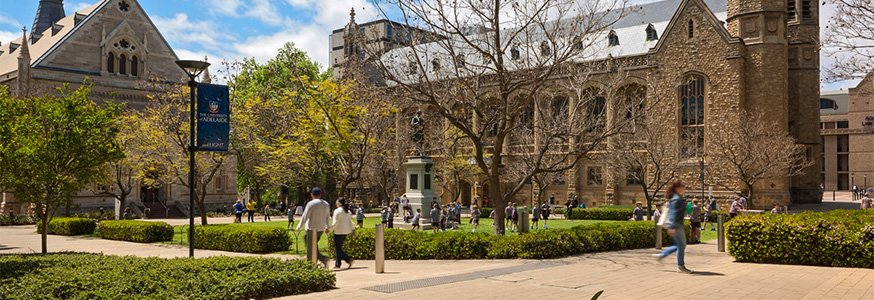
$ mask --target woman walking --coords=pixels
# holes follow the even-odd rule
[[[348,265],[347,268],[351,268],[354,261],[350,256],[343,251],[343,245],[348,235],[353,233],[355,225],[352,220],[352,213],[350,205],[347,202],[346,198],[340,198],[337,202],[337,207],[333,213],[333,221],[332,225],[333,231],[333,237],[335,252],[335,268],[341,268],[341,261],[345,261]]]
[[[660,261],[676,251],[677,257],[678,272],[689,274],[694,273],[685,267],[684,258],[685,254],[686,240],[684,229],[684,221],[686,202],[683,196],[685,192],[685,185],[680,181],[675,181],[668,189],[665,194],[670,199],[667,205],[668,209],[668,213],[662,226],[668,230],[668,234],[672,236],[675,244],[667,248],[660,254],[656,256]]]

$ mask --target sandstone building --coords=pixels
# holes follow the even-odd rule
[[[93,83],[92,98],[96,101],[119,101],[128,103],[129,107],[142,107],[147,102],[147,95],[154,92],[144,87],[143,81],[152,77],[171,82],[187,82],[187,76],[174,62],[179,59],[137,0],[101,0],[88,7],[69,16],[65,16],[62,0],[41,0],[31,32],[13,41],[0,44],[0,84],[8,86],[14,94],[23,96],[53,93],[57,87],[66,84],[75,89],[87,80]],[[188,189],[178,185],[168,184],[159,189],[137,188],[129,198],[137,208],[149,207],[156,217],[164,216],[168,210],[171,215],[179,215],[176,202],[187,203]],[[235,176],[229,166],[209,188],[207,201],[210,207],[230,204],[236,197]],[[82,211],[92,211],[102,208],[112,211],[115,199],[97,192],[82,191],[74,197],[74,204]],[[0,208],[4,212],[27,213],[28,207],[16,202],[12,193],[3,193]]]
[[[815,162],[803,175],[762,180],[756,187],[757,206],[763,207],[775,203],[815,203],[821,201],[821,141],[817,121],[819,117],[819,3],[811,0],[665,0],[630,8],[631,14],[615,23],[610,31],[601,34],[605,48],[592,59],[608,65],[618,61],[629,70],[629,75],[620,88],[642,90],[647,103],[658,103],[658,109],[672,116],[666,122],[675,129],[678,144],[693,144],[697,150],[677,149],[686,155],[681,177],[692,191],[713,189],[715,197],[728,198],[743,190],[739,182],[735,188],[722,188],[706,183],[703,187],[698,181],[700,160],[705,161],[707,177],[721,176],[722,171],[711,168],[721,159],[713,150],[710,136],[727,122],[737,120],[743,111],[762,112],[782,130],[789,132],[806,150],[806,157]],[[617,203],[625,204],[644,200],[641,188],[625,179],[607,179],[608,165],[597,161],[585,161],[565,176],[565,180],[549,187],[561,204],[573,192],[590,204]],[[482,195],[481,178],[471,177],[463,183],[470,191],[462,197],[465,204],[476,195]],[[433,63],[407,72],[438,72],[439,63]],[[609,91],[604,95],[608,112],[614,104]],[[509,52],[507,59],[517,59],[520,54]],[[527,203],[528,195],[519,195],[521,203]],[[425,49],[430,46],[426,43],[415,46]],[[601,78],[596,76],[590,79],[596,82]],[[347,28],[354,28],[354,19]]]
[[[824,92],[821,99],[822,169],[823,189],[827,191],[849,191],[854,186],[864,190],[870,190],[874,185],[874,162],[870,159],[874,153],[874,73],[870,73],[855,87],[847,91],[831,92]]]

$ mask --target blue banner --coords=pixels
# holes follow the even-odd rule
[[[200,83],[197,89],[197,147],[198,151],[214,152],[228,152],[230,123],[229,87],[221,85],[204,84]]]

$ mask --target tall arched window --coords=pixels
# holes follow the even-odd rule
[[[685,79],[678,88],[678,92],[680,101],[680,123],[682,140],[681,144],[684,156],[689,157],[697,157],[703,154],[705,131],[705,81],[703,77],[695,75],[691,75]]]
[[[796,19],[796,0],[787,0],[787,19],[791,21]]]
[[[135,76],[139,76],[139,72],[138,68],[139,62],[138,58],[135,54],[131,59],[131,65],[130,69],[131,69],[130,75]]]
[[[812,9],[811,0],[801,0],[802,12],[802,18],[804,19],[808,19],[812,18]]]
[[[119,57],[119,74],[124,75],[128,74],[127,73],[127,59],[126,55],[122,54]]]
[[[590,88],[585,93],[583,98],[585,102],[586,116],[584,120],[587,124],[586,125],[587,131],[592,132],[600,132],[606,125],[606,98],[597,88]]]
[[[618,99],[622,105],[622,109],[619,113],[624,115],[619,117],[624,119],[627,124],[633,133],[638,127],[645,125],[646,117],[646,87],[639,84],[630,84],[620,88],[617,93]]]
[[[110,73],[114,73],[116,72],[115,68],[116,58],[114,53],[109,53],[107,57],[107,72]]]

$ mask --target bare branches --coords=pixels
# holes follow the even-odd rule
[[[874,27],[874,0],[832,0],[837,9],[828,26],[829,32],[826,37],[824,50],[836,60],[832,69],[826,70],[828,79],[840,80],[863,76],[874,69]]]

